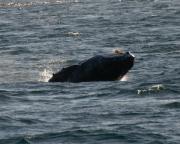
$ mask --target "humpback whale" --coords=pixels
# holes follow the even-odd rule
[[[121,52],[117,50],[115,53],[104,55],[98,55],[84,61],[78,64],[73,65],[63,68],[58,72],[54,74],[53,75],[49,80],[49,82],[81,82],[100,81],[112,81],[120,79],[133,67],[135,57],[134,56],[134,55],[129,52]]]

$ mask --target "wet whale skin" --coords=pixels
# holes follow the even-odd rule
[[[49,82],[81,82],[100,81],[111,81],[119,79],[123,77],[132,67],[134,63],[134,57],[130,52],[126,52],[126,53],[121,54],[117,54],[99,55],[95,56],[85,61],[78,64],[69,66],[70,67],[63,68],[58,72],[54,74],[53,74],[52,78],[50,78]]]

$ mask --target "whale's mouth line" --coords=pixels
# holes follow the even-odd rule
[[[135,57],[135,55],[129,51],[129,53],[134,59]]]

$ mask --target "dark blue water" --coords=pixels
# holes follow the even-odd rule
[[[180,140],[180,27],[180,0],[64,0],[0,0],[0,144],[101,144],[172,144],[178,144]],[[100,53],[111,53],[115,48],[120,48],[126,51],[130,51],[135,54],[136,58],[134,66],[126,77],[125,81],[101,82],[75,83],[47,83],[53,72],[56,72],[65,66],[79,62]]]

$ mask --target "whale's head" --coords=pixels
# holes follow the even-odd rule
[[[130,52],[117,52],[117,50],[114,54],[110,55],[104,57],[104,63],[102,64],[104,68],[104,70],[104,72],[102,72],[102,76],[101,74],[102,77],[106,77],[108,81],[109,80],[113,80],[120,79],[132,68],[134,64],[135,56]]]
[[[116,54],[113,59],[114,59],[115,64],[117,61],[118,68],[122,69],[121,68],[121,66],[123,70],[124,69],[128,71],[129,70],[133,67],[134,63],[135,57],[131,52],[123,52],[125,53]]]

